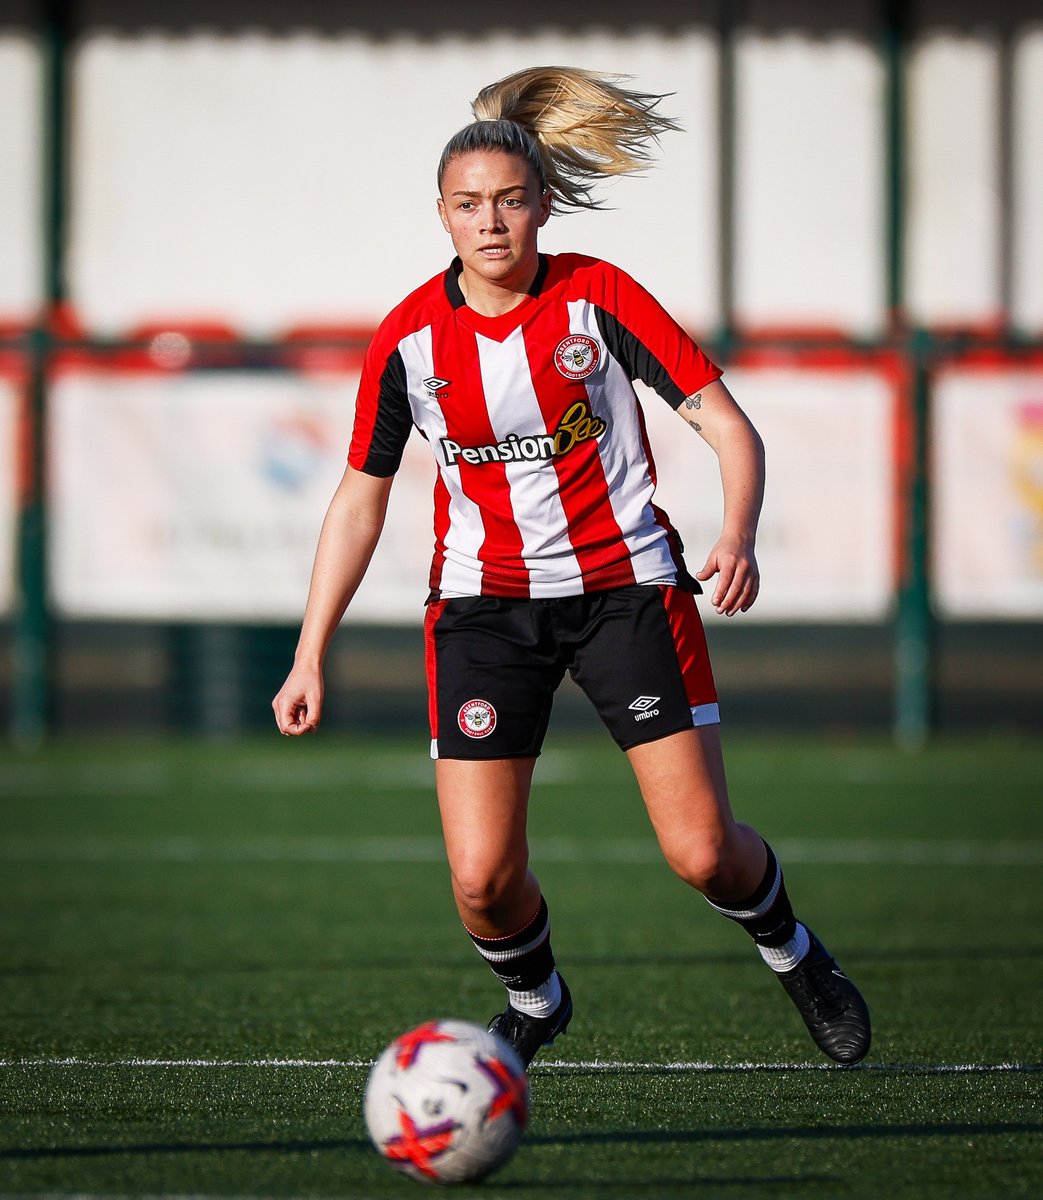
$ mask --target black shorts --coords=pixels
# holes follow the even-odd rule
[[[703,629],[692,594],[674,586],[636,585],[610,591],[554,599],[458,598],[430,602],[425,621],[425,646],[433,758],[491,759],[539,756],[549,721],[554,693],[567,671],[589,698],[618,745],[625,750],[692,727],[719,722],[716,693]]]

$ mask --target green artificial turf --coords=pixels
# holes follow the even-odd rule
[[[538,771],[530,822],[533,861],[551,905],[556,953],[577,1002],[573,1028],[533,1066],[530,1128],[518,1154],[493,1180],[457,1194],[570,1200],[589,1197],[1010,1197],[1043,1195],[1043,746],[1011,739],[948,742],[911,755],[882,742],[727,739],[733,805],[777,846],[796,906],[863,989],[875,1014],[875,1046],[863,1068],[833,1069],[812,1046],[794,1009],[742,934],[671,876],[660,860],[624,759],[604,737],[553,738]],[[368,1064],[395,1034],[434,1016],[487,1020],[502,995],[455,921],[427,761],[421,742],[323,736],[299,740],[59,743],[33,754],[0,748],[0,1195],[388,1197],[424,1194],[381,1162],[367,1141],[360,1105]]]

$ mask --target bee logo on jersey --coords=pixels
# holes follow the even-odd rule
[[[496,712],[493,706],[485,700],[479,699],[472,699],[461,706],[458,715],[458,723],[462,732],[470,738],[483,738],[489,736],[494,730],[497,719]]]
[[[598,343],[586,335],[572,335],[560,341],[554,352],[554,362],[557,369],[562,375],[571,380],[581,380],[586,378],[596,370],[600,362],[601,352]]]

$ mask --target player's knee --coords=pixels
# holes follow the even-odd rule
[[[488,919],[495,919],[500,912],[513,907],[518,891],[525,879],[526,867],[512,862],[487,862],[477,860],[456,865],[453,869],[453,882],[457,900],[470,913]]]
[[[672,870],[686,883],[703,894],[713,896],[730,895],[733,891],[742,866],[724,843],[698,842],[665,850],[665,857]]]

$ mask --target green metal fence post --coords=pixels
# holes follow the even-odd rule
[[[45,385],[46,335],[35,332],[30,341],[30,369],[25,438],[24,476],[16,540],[17,566],[17,595],[13,633],[13,689],[10,734],[15,743],[28,746],[40,744],[46,734],[50,716],[50,635],[46,596],[46,558],[42,430]]]
[[[902,551],[902,569],[896,618],[896,664],[894,734],[897,742],[909,749],[925,745],[934,727],[936,686],[935,623],[931,600],[930,578],[928,445],[930,416],[930,335],[918,329],[912,340],[911,450],[904,499],[905,524]]]
[[[910,454],[900,502],[903,519],[900,578],[895,621],[895,664],[893,738],[902,746],[917,747],[925,743],[933,729],[935,698],[935,627],[930,598],[928,530],[928,452],[930,385],[929,371],[930,337],[918,329],[905,344],[911,380]],[[908,39],[908,7],[903,0],[884,0],[882,7],[885,78],[886,214],[886,295],[893,333],[902,338],[906,331],[905,296],[905,212],[906,106],[904,80],[905,52]]]
[[[51,0],[42,6],[43,84],[41,91],[42,173],[41,183],[44,303],[29,342],[30,372],[26,436],[25,477],[17,536],[17,602],[14,625],[12,739],[23,744],[39,744],[51,724],[51,645],[47,579],[45,467],[45,430],[48,365],[52,347],[51,318],[64,298],[64,234],[66,203],[66,107],[65,86],[66,52],[70,22],[69,5],[61,0]]]
[[[906,34],[906,8],[903,0],[885,0],[883,7],[883,54],[885,78],[884,121],[885,164],[886,262],[886,301],[892,326],[899,326],[903,320],[904,294],[905,206],[905,98],[904,73]]]

